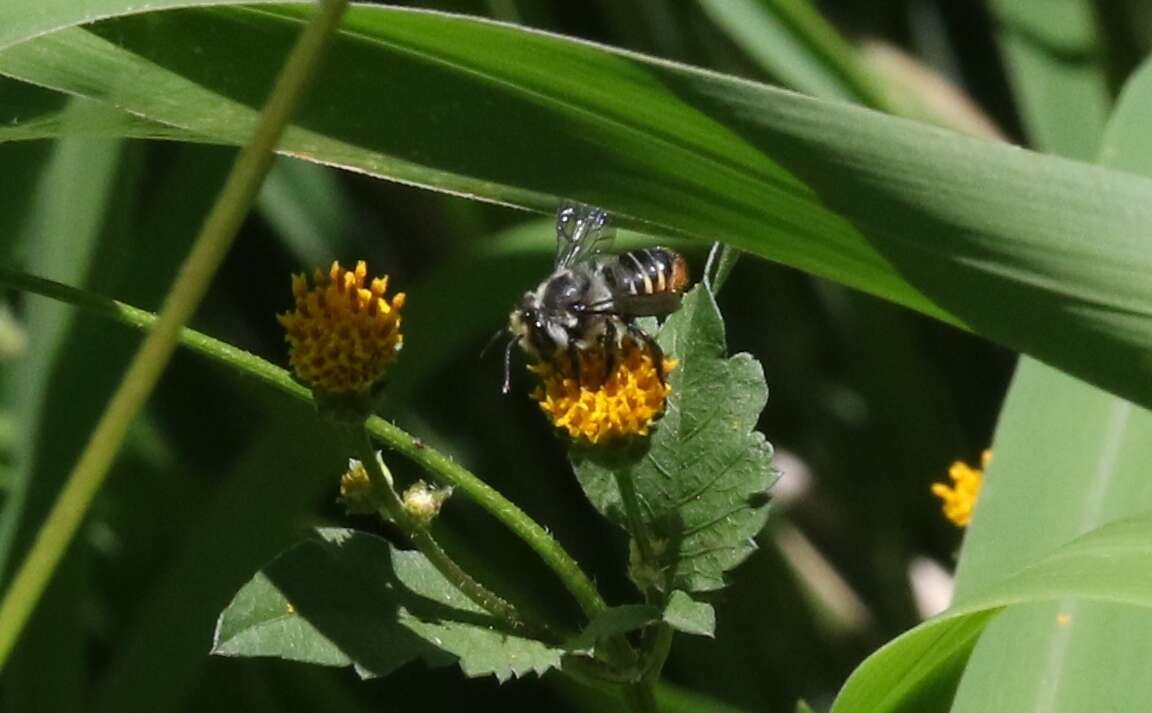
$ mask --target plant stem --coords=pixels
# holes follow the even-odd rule
[[[470,471],[383,418],[372,416],[365,426],[373,436],[392,451],[404,456],[436,476],[437,481],[455,486],[486,510],[529,546],[560,579],[589,619],[606,610],[607,606],[592,581],[575,560],[546,530],[521,509]]]
[[[659,713],[659,708],[656,702],[653,685],[646,683],[636,683],[624,689],[624,697],[629,706],[637,713]]]
[[[613,473],[620,493],[629,530],[645,565],[651,565],[655,563],[655,552],[643,519],[638,495],[630,472],[618,470]]]
[[[647,647],[642,664],[643,672],[643,681],[653,686],[658,682],[660,674],[671,649],[672,642],[675,632],[667,623],[657,623],[654,628],[654,632],[651,638],[647,643]]]
[[[315,73],[323,49],[336,29],[348,0],[327,0],[308,24],[287,59],[259,119],[250,143],[241,151],[190,252],[177,275],[158,318],[128,368],[126,374],[99,421],[0,604],[0,666],[1,670],[106,476],[133,420],[145,404],[177,345],[183,325],[192,317],[234,238],[272,162],[275,147]]]
[[[386,515],[402,529],[417,548],[448,581],[472,601],[502,621],[513,630],[525,630],[537,635],[554,638],[547,626],[535,623],[529,624],[514,606],[476,580],[454,561],[432,535],[428,528],[416,524],[405,509],[403,502],[381,468],[369,433],[364,427],[355,427],[356,449],[371,483],[373,497]]]
[[[662,605],[664,598],[662,592],[654,582],[649,582],[647,573],[660,571],[655,548],[645,521],[639,497],[631,471],[622,468],[613,472],[620,493],[628,528],[636,545],[645,575],[633,578],[642,586],[645,599],[649,604]],[[625,699],[633,709],[641,713],[650,713],[658,711],[653,691],[670,649],[673,631],[667,624],[657,623],[642,644],[640,666],[642,674],[640,680],[625,690]]]
[[[567,551],[540,525],[516,505],[464,467],[424,443],[419,439],[380,417],[371,417],[365,427],[377,441],[423,468],[438,482],[455,486],[531,547],[556,574],[590,619],[608,608],[591,580]],[[157,320],[154,314],[106,297],[0,266],[0,283],[75,305],[100,315],[139,329],[147,329]],[[311,391],[292,379],[288,372],[252,354],[186,327],[180,333],[180,343],[191,350],[259,381],[303,402],[312,403]]]

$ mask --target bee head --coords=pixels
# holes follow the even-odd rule
[[[549,334],[543,310],[540,308],[538,296],[533,292],[528,292],[510,314],[508,331],[530,356],[537,360],[549,358],[555,350],[555,345]]]

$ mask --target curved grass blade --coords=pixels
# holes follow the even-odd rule
[[[496,23],[426,12],[359,6],[350,14],[318,91],[288,138],[288,153],[441,190],[550,210],[562,196],[604,206],[633,224],[732,245],[881,296],[971,329],[1140,403],[1152,405],[1152,363],[1142,358],[1152,340],[1152,254],[1143,238],[1152,226],[1152,181],[981,141],[848,106],[814,100],[736,79]],[[299,22],[302,5],[258,9],[221,6],[122,17],[37,37],[0,52],[0,71],[61,90],[96,96],[158,122],[234,143],[251,124],[259,88]]]
[[[1059,574],[1080,580],[1065,591],[1048,591],[1049,596],[1026,598],[983,631],[987,620],[961,618],[930,637],[915,638],[916,632],[933,628],[931,621],[870,658],[854,675],[842,696],[842,710],[940,710],[963,711],[1008,710],[1080,711],[1105,705],[1121,710],[1139,707],[1148,695],[1141,676],[1141,655],[1150,631],[1146,613],[1107,603],[1116,599],[1099,590],[1090,602],[1073,599],[1088,584],[1108,586],[1097,581],[1098,572],[1071,567]],[[1145,410],[1031,360],[1023,358],[1003,412],[980,506],[966,541],[957,581],[957,597],[962,601],[984,600],[983,593],[1062,543],[1100,525],[1152,508],[1146,470],[1152,433],[1152,416]],[[1131,80],[1106,137],[1104,155],[1145,154],[1146,135],[1135,128],[1152,105],[1152,63]],[[946,652],[946,658],[917,664],[915,646],[929,645],[924,654]],[[934,688],[931,706],[912,694]],[[904,639],[914,639],[907,650],[890,653]]]
[[[1109,522],[1152,509],[1146,464],[1152,456],[1152,412],[1030,360],[1022,359],[998,427],[993,462],[978,515],[966,541],[957,577],[957,596],[984,588],[1060,543]],[[953,709],[954,713],[977,713],[988,710],[1044,710],[1053,713],[1072,713],[1095,708],[1138,710],[1152,697],[1152,681],[1143,675],[1142,654],[1152,637],[1152,621],[1145,613],[1118,606],[1069,599],[1012,610],[995,623],[981,640],[964,674]],[[1136,128],[1152,107],[1152,71],[1147,68],[1132,77],[1104,137],[1102,161],[1120,160],[1125,168],[1151,173],[1152,139]],[[1067,86],[1067,102],[1075,101],[1081,89],[1073,82]],[[1065,127],[1062,148],[1075,149]],[[1079,128],[1087,134],[1098,128],[1086,123]],[[1081,137],[1082,143],[1099,141],[1097,136]],[[1020,660],[1019,665],[1004,667],[1004,660]],[[1046,86],[1051,99],[1055,88]]]
[[[1093,601],[1152,608],[1152,518],[1147,515],[1104,526],[1078,539],[992,587],[965,599],[964,603],[902,635],[868,658],[851,676],[833,706],[832,713],[880,713],[948,711],[951,697],[940,693],[954,685],[969,648],[987,624],[1005,607],[1074,597]]]

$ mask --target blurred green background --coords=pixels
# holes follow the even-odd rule
[[[950,568],[961,534],[941,517],[929,487],[955,458],[975,462],[989,441],[1015,356],[982,340],[883,302],[757,259],[744,258],[720,295],[733,351],[749,351],[763,362],[771,394],[760,427],[777,449],[784,475],[780,502],[757,554],[736,572],[732,587],[717,594],[717,640],[679,638],[665,673],[673,703],[705,696],[701,710],[788,711],[799,697],[824,704],[864,655],[920,620],[908,575],[912,562],[924,556]],[[359,682],[353,673],[270,660],[230,660],[207,657],[215,616],[257,568],[311,525],[337,523],[380,530],[375,520],[346,517],[334,499],[345,457],[307,408],[187,354],[178,354],[118,461],[114,473],[0,681],[1,705],[12,711],[449,711],[464,706],[520,706],[558,711],[606,710],[611,703],[554,675],[499,686],[492,680],[465,680],[457,670],[410,666],[386,680]],[[592,573],[612,604],[635,596],[623,573],[625,539],[587,505],[566,464],[564,447],[523,393],[528,383],[518,369],[513,396],[500,395],[501,359],[478,354],[517,296],[548,274],[552,247],[550,218],[281,159],[193,326],[281,364],[286,354],[274,315],[289,306],[289,273],[361,257],[409,294],[405,351],[394,377],[385,414],[481,475],[546,525]],[[0,262],[155,310],[222,180],[234,151],[202,145],[79,138],[0,144],[7,187],[0,195]],[[0,565],[9,577],[118,380],[140,335],[41,298],[0,292],[0,483],[4,490]],[[716,17],[715,3],[680,0],[490,0],[409,4],[502,19],[764,81],[776,81]],[[842,0],[819,5],[846,37],[898,47],[966,91],[1010,140],[1023,143],[1024,130],[988,9],[978,2],[887,0],[865,3]],[[564,594],[526,549],[461,498],[450,503],[441,524],[443,540],[484,578],[531,599],[565,601]],[[1150,45],[1152,2],[1100,2],[1110,76],[1118,83]],[[65,107],[68,99],[0,78],[0,120],[30,97]],[[100,125],[102,108],[73,102],[68,120]],[[493,569],[484,565],[487,550],[522,565]],[[705,255],[694,245],[685,251],[698,275]],[[420,475],[398,459],[390,464],[403,478]]]

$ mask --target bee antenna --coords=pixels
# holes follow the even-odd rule
[[[508,334],[508,330],[506,327],[502,327],[494,332],[480,352],[480,358],[482,361],[502,336]]]
[[[504,381],[502,391],[506,396],[511,390],[510,378],[512,348],[520,342],[521,337],[518,335],[508,340],[505,350],[504,367]]]

